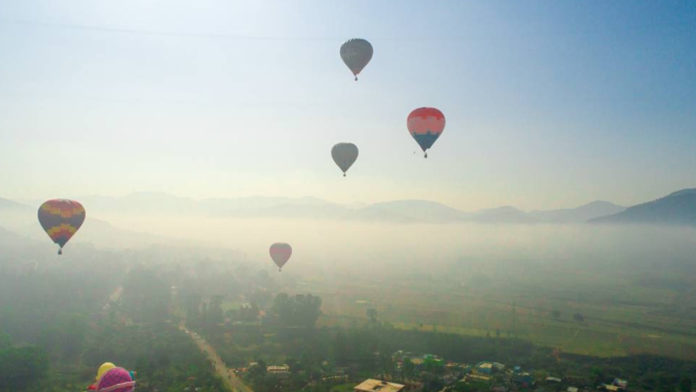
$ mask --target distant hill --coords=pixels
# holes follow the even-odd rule
[[[312,197],[290,198],[247,197],[234,199],[214,199],[202,200],[201,203],[210,214],[234,217],[262,217],[318,219],[339,219],[348,217],[355,209]]]
[[[98,214],[131,214],[154,215],[189,216],[248,217],[282,217],[286,218],[317,217],[333,218],[343,216],[349,209],[320,199],[309,197],[296,198],[276,197],[262,197],[258,196],[235,198],[213,198],[197,200],[190,198],[180,197],[158,192],[140,192],[118,197],[88,196],[80,198],[85,208]]]
[[[173,239],[142,232],[119,228],[105,221],[91,217],[85,220],[85,222],[78,233],[80,242],[91,243],[103,248],[136,248],[147,247],[152,245],[172,243]]]
[[[4,227],[0,227],[0,249],[3,253],[0,253],[0,269],[3,264],[11,260],[10,256],[22,254],[22,252],[29,248],[34,249],[42,243],[23,235],[19,234]]]
[[[7,244],[24,244],[28,241],[37,241],[41,244],[47,244],[51,242],[38,223],[36,211],[33,207],[6,199],[0,198],[0,245]],[[155,244],[164,244],[172,241],[171,239],[131,230],[119,228],[95,217],[88,208],[87,218],[78,234],[79,241],[83,243],[90,243],[103,247],[117,248],[132,247],[143,247]]]
[[[691,188],[678,191],[656,200],[636,205],[628,208],[621,212],[607,216],[598,218],[591,220],[592,223],[640,224],[688,225],[691,226],[696,226],[696,188]]]
[[[2,227],[0,227],[0,245],[5,245],[9,243],[13,243],[23,238],[21,236],[13,232]]]
[[[526,213],[512,206],[505,206],[501,207],[481,210],[473,213],[470,220],[483,223],[535,223],[537,220]]]
[[[28,206],[8,199],[0,198],[0,210],[5,211],[11,210],[12,211],[25,211],[30,209],[32,208]]]
[[[372,220],[380,220],[406,222],[446,222],[461,221],[467,219],[470,215],[466,213],[437,202],[422,200],[398,200],[394,201],[376,203],[356,210],[352,215],[353,219]]]
[[[363,205],[343,205],[312,197],[272,197],[254,196],[250,197],[195,199],[175,196],[159,192],[140,192],[119,197],[87,196],[78,198],[88,211],[88,217],[103,216],[141,215],[152,216],[188,216],[211,217],[345,220],[404,223],[440,223],[463,222],[532,224],[537,223],[584,223],[596,218],[609,216],[625,211],[624,207],[605,201],[596,201],[574,208],[525,212],[511,206],[506,206],[470,212],[465,212],[438,202],[426,200],[396,200]],[[34,207],[0,198],[0,216],[8,217],[10,213],[35,215]]]
[[[110,213],[139,214],[184,215],[188,215],[200,212],[200,208],[196,200],[192,199],[179,197],[160,192],[139,192],[120,197],[90,196],[79,197],[79,200],[85,207],[89,213],[91,211],[99,213],[106,212]]]
[[[594,201],[587,204],[574,208],[565,209],[547,210],[531,211],[528,215],[542,222],[565,223],[583,223],[596,218],[614,214],[624,211],[626,208],[607,201]]]
[[[468,213],[437,202],[425,200],[399,200],[369,204],[365,206],[346,206],[311,197],[290,198],[282,197],[265,197],[219,198],[198,200],[178,197],[162,193],[136,193],[121,197],[88,196],[80,199],[88,210],[98,214],[134,214],[188,216],[188,215],[249,218],[277,218],[357,220],[396,222],[419,222],[440,223],[462,221],[495,222],[533,222],[533,218],[525,217],[525,213],[511,207],[505,207],[498,209],[485,210],[475,213]]]

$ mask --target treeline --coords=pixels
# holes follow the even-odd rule
[[[618,358],[600,358],[565,354],[518,339],[498,337],[469,337],[455,334],[398,329],[377,320],[376,311],[368,312],[365,322],[352,328],[338,327],[315,328],[315,323],[320,314],[321,298],[309,295],[290,296],[279,293],[264,310],[255,304],[241,306],[240,315],[252,308],[255,323],[219,323],[202,329],[230,367],[246,367],[251,361],[259,364],[249,369],[245,377],[257,392],[283,390],[328,391],[336,382],[345,378],[331,376],[344,375],[353,382],[368,377],[382,377],[405,382],[417,376],[425,385],[439,390],[443,383],[436,377],[441,368],[434,368],[425,373],[407,360],[400,367],[393,359],[393,355],[398,349],[418,355],[430,353],[455,362],[473,364],[484,360],[500,362],[510,366],[520,366],[542,380],[547,376],[561,377],[573,385],[593,389],[599,384],[609,382],[615,377],[627,379],[635,389],[661,392],[678,391],[685,387],[696,372],[696,362],[649,356],[633,356]],[[286,364],[290,365],[290,375],[267,374],[265,366]]]
[[[11,345],[8,335],[0,335],[0,392],[22,391],[37,388],[39,383],[46,375],[48,367],[48,358],[45,351],[38,347],[32,346],[22,346],[18,347]]]
[[[126,260],[128,255],[92,251],[44,263],[28,262],[21,264],[0,257],[0,392],[22,392],[26,391],[63,392],[83,391],[93,381],[98,365],[107,361],[137,372],[137,391],[169,391],[196,390],[200,392],[222,391],[223,387],[208,361],[187,335],[179,330],[175,319],[172,287],[186,279],[186,271],[175,264],[157,269]]]
[[[181,391],[186,389],[210,392],[222,390],[222,383],[214,374],[206,357],[200,352],[191,339],[171,323],[160,322],[147,324],[121,325],[115,327],[111,324],[101,324],[94,333],[94,342],[82,355],[83,362],[97,365],[107,358],[118,365],[137,371],[137,391]]]
[[[369,377],[383,377],[397,381],[407,382],[418,375],[416,366],[408,361],[399,367],[391,355],[399,349],[417,354],[432,353],[451,361],[473,364],[485,360],[500,362],[510,366],[519,366],[535,375],[541,382],[547,376],[561,377],[573,386],[595,389],[600,383],[609,383],[615,377],[627,379],[632,390],[668,392],[689,391],[696,373],[696,362],[649,356],[632,356],[617,358],[602,358],[559,354],[550,349],[536,346],[524,341],[504,338],[477,338],[445,333],[401,330],[383,326],[365,326],[351,328],[321,328],[293,334],[277,332],[270,335],[271,327],[262,331],[264,339],[244,350],[229,353],[225,360],[237,364],[245,361],[233,355],[242,355],[264,364],[290,364],[290,376],[285,378],[263,372],[260,368],[249,372],[247,378],[257,392],[270,392],[279,386],[296,390],[328,391],[335,382],[322,383],[322,378],[343,373],[353,382]],[[420,380],[438,390],[442,385],[435,376],[442,368],[433,368],[427,373],[419,375]],[[240,328],[231,328],[235,343],[259,332]]]

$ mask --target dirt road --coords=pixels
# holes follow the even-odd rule
[[[189,330],[183,324],[179,324],[179,328],[192,338],[201,351],[203,351],[213,363],[216,372],[222,379],[228,389],[229,390],[235,392],[253,392],[253,390],[244,384],[242,381],[231,369],[227,368],[223,361],[211,346],[199,335],[194,331]]]

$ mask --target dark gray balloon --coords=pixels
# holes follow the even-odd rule
[[[352,143],[339,143],[334,145],[331,151],[332,157],[334,161],[337,165],[343,172],[346,177],[346,172],[356,160],[358,156],[358,149],[356,145]]]
[[[367,40],[358,38],[354,39],[350,39],[343,44],[340,49],[340,55],[344,62],[355,76],[355,80],[358,80],[357,76],[368,63],[371,59],[373,54],[373,49],[371,44]]]

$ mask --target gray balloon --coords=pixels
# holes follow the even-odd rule
[[[352,143],[339,143],[334,145],[331,151],[332,158],[339,168],[343,171],[343,175],[346,176],[346,172],[356,160],[358,156],[358,149],[356,145]]]
[[[373,54],[373,49],[371,44],[367,40],[358,38],[354,39],[350,39],[343,44],[340,49],[340,55],[344,62],[355,76],[355,80],[358,80],[357,76],[368,63],[371,59]]]

